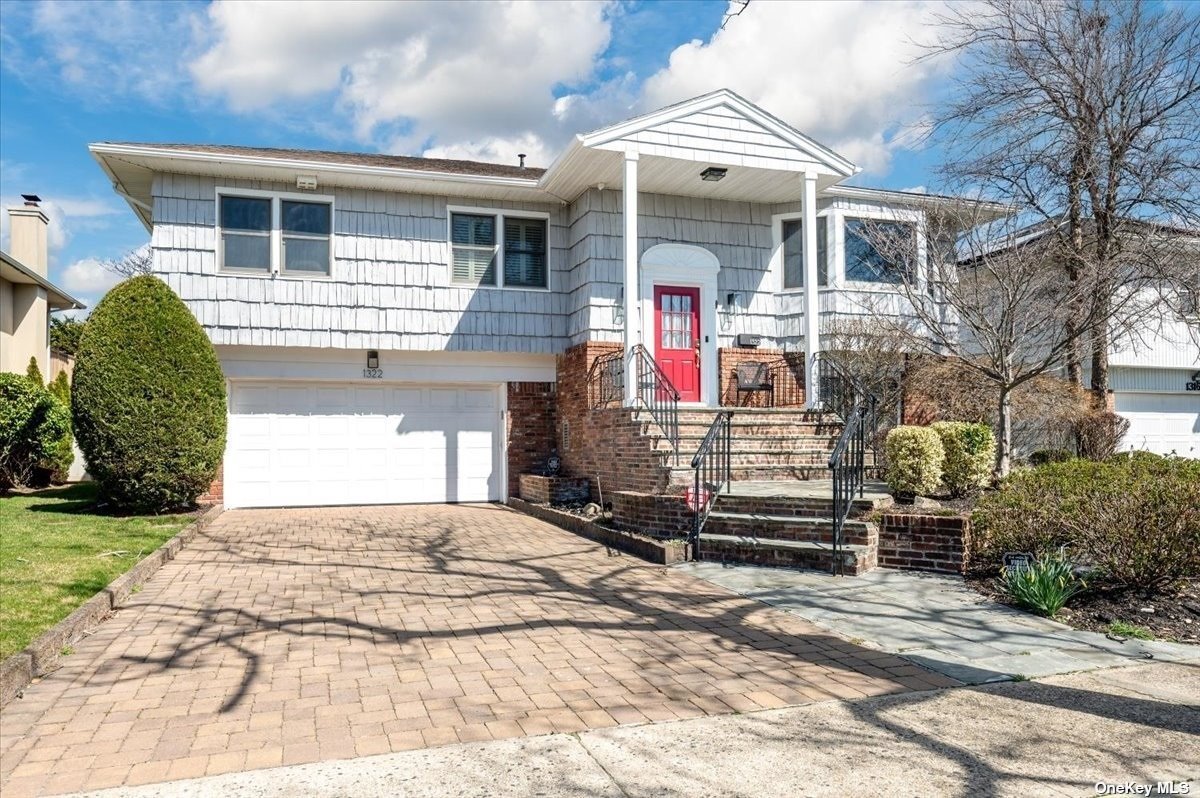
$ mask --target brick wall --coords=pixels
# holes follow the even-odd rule
[[[543,470],[552,449],[556,447],[556,383],[544,382],[510,382],[507,386],[507,405],[508,495],[518,495],[520,474]]]
[[[900,569],[962,574],[966,561],[965,550],[969,541],[970,529],[969,516],[942,516],[884,513],[880,521],[878,560],[880,566]]]
[[[197,504],[215,504],[223,502],[223,463],[218,466],[216,474],[206,493],[203,494],[197,498]]]
[[[519,476],[519,496],[526,501],[541,504],[556,504],[581,501],[585,501],[590,497],[589,480],[581,477],[547,476],[526,473]]]
[[[605,494],[605,499],[612,502],[613,521],[619,526],[637,531],[687,535],[694,525],[694,513],[687,503],[685,497],[680,495],[660,495],[630,491],[616,491]]]
[[[804,381],[804,354],[771,349],[723,347],[718,350],[720,404],[730,407],[771,407],[772,395],[766,392],[738,393],[736,371],[738,365],[748,361],[766,362],[772,365],[775,379],[774,407],[789,407],[802,406],[805,400]],[[781,361],[786,365],[782,367],[774,368]]]
[[[634,419],[630,411],[615,406],[599,408],[594,384],[589,384],[588,373],[596,357],[622,349],[618,343],[585,342],[569,349],[557,360],[558,408],[557,424],[558,444],[565,474],[590,478],[593,500],[603,491],[607,501],[609,491],[626,490],[654,493],[666,490],[670,480],[669,446],[657,440],[651,425]]]

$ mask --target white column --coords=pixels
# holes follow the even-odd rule
[[[820,389],[816,355],[820,352],[819,328],[820,316],[817,258],[817,223],[816,190],[817,174],[808,171],[803,177],[803,245],[805,300],[806,395],[806,408],[812,410],[819,406]]]
[[[627,151],[625,155],[623,183],[624,290],[625,401],[626,407],[636,404],[637,389],[633,353],[634,346],[641,342],[640,306],[638,270],[638,226],[637,221],[638,153]]]

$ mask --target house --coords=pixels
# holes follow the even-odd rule
[[[31,357],[36,359],[40,371],[45,378],[51,375],[49,328],[51,313],[58,310],[83,309],[85,305],[48,280],[48,218],[39,206],[40,198],[35,195],[23,195],[24,205],[8,209],[10,225],[10,252],[0,251],[0,371],[25,374]]]
[[[735,472],[746,478],[821,477],[840,423],[813,413],[817,404],[822,324],[843,315],[866,313],[864,298],[899,297],[890,267],[873,252],[861,226],[873,220],[907,231],[924,254],[925,195],[843,185],[858,170],[850,161],[726,89],[575,137],[548,168],[408,157],[210,145],[95,143],[89,149],[151,235],[155,271],[186,302],[214,343],[228,381],[230,426],[221,487],[227,507],[502,500],[517,492],[520,474],[540,469],[557,449],[566,472],[588,476],[606,495],[674,497],[664,513],[677,513],[680,492],[691,483],[690,459],[722,406],[775,404],[775,409],[739,409],[738,436],[762,434],[736,453]],[[737,365],[746,361],[770,375],[776,399],[737,391]]]

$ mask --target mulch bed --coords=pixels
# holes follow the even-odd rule
[[[1088,630],[1108,634],[1111,623],[1119,621],[1138,626],[1151,632],[1156,639],[1195,644],[1200,643],[1200,579],[1184,581],[1162,591],[1149,595],[1139,591],[1096,588],[1073,598],[1055,619],[1078,629]],[[967,578],[967,585],[996,602],[1016,606],[993,577],[976,577]]]

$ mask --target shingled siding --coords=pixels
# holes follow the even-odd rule
[[[566,348],[567,312],[570,284],[567,215],[562,206],[473,200],[334,188],[317,192],[334,196],[334,267],[330,279],[245,276],[217,273],[216,232],[216,186],[288,191],[295,187],[264,182],[161,174],[155,178],[152,246],[155,271],[185,300],[216,344],[273,346],[557,353]],[[448,264],[447,205],[549,212],[550,291],[479,289],[451,285]]]
[[[772,245],[771,214],[777,212],[772,205],[639,193],[639,253],[662,243],[692,244],[709,250],[719,259],[718,295],[723,297],[730,292],[742,292],[747,301],[734,318],[723,324],[717,332],[721,346],[730,345],[737,333],[755,333],[763,336],[765,346],[774,344],[777,334],[778,300],[768,274]],[[620,341],[622,332],[614,310],[621,300],[623,283],[623,226],[621,190],[588,190],[572,204],[570,220],[571,262],[578,271],[581,289],[571,295],[569,332],[572,345],[585,341]]]

